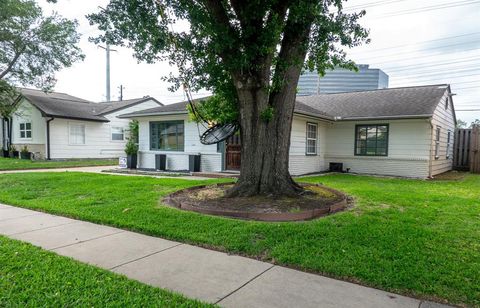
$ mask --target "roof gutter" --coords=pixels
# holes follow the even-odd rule
[[[106,123],[111,122],[107,119],[104,120],[100,119],[94,119],[77,117],[61,116],[57,115],[53,115],[45,113],[43,113],[43,116],[46,117],[58,118],[65,119],[77,120],[82,121],[101,122]]]
[[[432,117],[432,114],[421,114],[419,115],[409,115],[389,116],[378,116],[370,117],[372,116],[364,117],[335,117],[336,122],[337,121],[343,121],[362,120],[369,120],[386,119],[390,119],[394,120],[397,119],[419,119],[428,118]]]
[[[139,117],[156,116],[173,115],[188,114],[188,112],[186,111],[175,111],[173,112],[150,113],[142,114],[127,114],[116,116],[119,118],[135,118]]]
[[[321,116],[313,113],[303,112],[294,111],[294,115],[295,114],[303,116],[311,117],[325,120],[330,121],[334,121],[335,119],[331,117],[327,116]]]

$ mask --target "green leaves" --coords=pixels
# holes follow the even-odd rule
[[[69,67],[76,61],[83,60],[84,56],[77,45],[81,37],[76,30],[79,23],[63,18],[56,13],[47,17],[43,16],[42,11],[35,1],[27,0],[2,0],[0,4],[0,78],[12,84],[30,85],[49,91],[55,84],[55,72],[65,67]]]

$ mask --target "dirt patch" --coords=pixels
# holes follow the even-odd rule
[[[295,197],[287,197],[275,198],[267,196],[243,197],[226,198],[225,195],[227,190],[234,185],[230,183],[225,184],[216,184],[207,186],[195,187],[182,190],[174,193],[166,197],[163,201],[167,204],[181,209],[199,212],[206,214],[226,216],[247,219],[274,221],[306,220],[322,216],[345,209],[348,205],[347,198],[343,193],[320,185],[308,184],[303,185],[308,193]]]
[[[432,181],[459,181],[463,180],[468,173],[469,172],[464,172],[452,170],[435,176],[434,175],[433,179],[429,179]]]

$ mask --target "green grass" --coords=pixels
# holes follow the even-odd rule
[[[0,157],[0,171],[11,170],[34,169],[45,169],[58,168],[73,167],[96,166],[102,166],[117,165],[119,160],[113,159],[96,159],[74,160],[53,161],[39,160],[35,161],[19,159],[6,158]]]
[[[7,307],[160,307],[212,307],[198,301],[190,300],[178,294],[145,285],[116,274],[63,257],[22,242],[9,239],[0,236],[0,307]]]
[[[380,178],[347,175],[333,175],[305,178],[301,181],[320,183],[345,191],[356,198],[356,205],[350,210],[313,221],[296,223],[270,223],[236,220],[187,212],[162,206],[161,197],[176,190],[205,182],[176,179],[161,179],[78,173],[34,173],[28,174],[12,174],[0,176],[0,201],[6,203],[116,226],[189,243],[231,252],[356,282],[394,292],[430,299],[447,300],[451,303],[480,306],[480,176],[469,175],[462,181],[427,181]]]

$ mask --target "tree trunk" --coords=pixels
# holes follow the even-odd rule
[[[241,139],[241,164],[240,177],[237,183],[228,193],[229,197],[262,195],[275,196],[296,196],[304,190],[292,180],[288,169],[289,165],[289,153],[291,129],[296,93],[294,86],[287,86],[282,93],[269,98],[267,92],[260,87],[255,88],[249,87],[239,90]],[[273,113],[271,119],[267,119],[261,114],[269,107],[273,108]],[[300,68],[297,72],[291,72],[297,75],[294,85],[297,84]]]
[[[252,196],[256,195],[281,196],[295,196],[303,192],[303,188],[294,182],[289,173],[289,153],[292,121],[295,104],[297,84],[307,51],[311,25],[314,19],[313,14],[307,18],[300,18],[308,6],[302,5],[290,9],[274,71],[273,80],[271,80],[271,71],[273,52],[269,56],[258,57],[248,70],[232,74],[238,98],[240,119],[241,145],[241,161],[240,178],[234,187],[229,191],[228,196]],[[314,9],[316,1],[310,1],[308,4]]]

